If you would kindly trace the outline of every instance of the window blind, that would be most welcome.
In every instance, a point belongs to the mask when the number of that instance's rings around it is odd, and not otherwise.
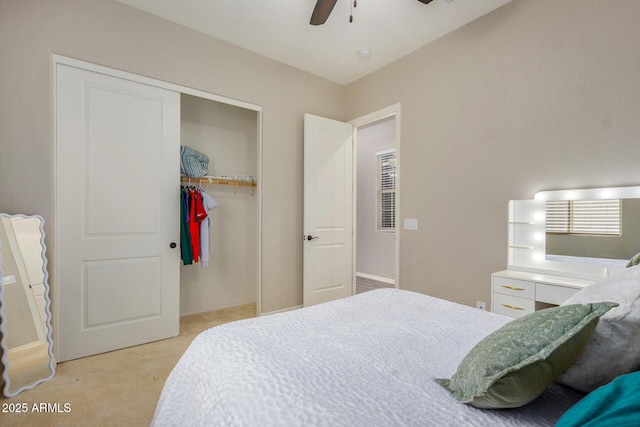
[[[396,214],[395,210],[396,190],[396,175],[395,160],[396,158],[395,149],[391,149],[376,153],[377,161],[378,178],[377,205],[377,229],[380,231],[395,231],[395,220]]]
[[[615,199],[611,200],[572,200],[550,201],[546,202],[546,231],[552,233],[578,234],[601,235],[620,235],[621,211],[621,203],[620,199]]]

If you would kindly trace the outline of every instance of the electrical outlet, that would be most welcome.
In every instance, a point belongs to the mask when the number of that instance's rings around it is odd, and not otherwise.
[[[481,310],[486,310],[486,306],[485,302],[480,301],[476,301],[476,307]]]

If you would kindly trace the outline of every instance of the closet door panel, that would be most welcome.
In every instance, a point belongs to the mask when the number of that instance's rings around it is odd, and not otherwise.
[[[159,272],[161,269],[159,264],[161,261],[160,257],[94,261],[85,262],[85,271],[86,279],[84,283],[86,287],[82,291],[86,296],[87,317],[83,323],[85,329],[100,327],[122,323],[127,323],[132,319],[153,319],[161,315],[161,295],[158,291],[161,287]],[[114,306],[105,305],[104,301],[110,300],[113,294],[127,295],[127,299]]]
[[[162,140],[162,98],[152,97],[138,91],[124,91],[87,82],[85,88],[86,137],[84,168],[86,223],[86,233],[90,235],[101,234],[119,235],[125,233],[160,233],[161,197],[157,181],[162,173],[162,152],[157,149],[158,142]],[[125,203],[124,197],[132,193],[136,195]],[[135,215],[130,211],[136,208]]]
[[[58,64],[56,71],[56,292],[57,357],[63,361],[175,336],[179,333],[179,249],[170,249],[170,242],[179,242],[179,94],[153,86],[65,65]]]

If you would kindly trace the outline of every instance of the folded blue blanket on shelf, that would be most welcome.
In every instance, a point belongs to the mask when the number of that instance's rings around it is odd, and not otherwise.
[[[204,154],[192,148],[185,146],[180,146],[180,164],[181,174],[194,178],[207,175],[208,171],[209,158]]]

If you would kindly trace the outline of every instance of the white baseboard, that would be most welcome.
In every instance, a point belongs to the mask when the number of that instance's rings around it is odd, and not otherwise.
[[[395,279],[392,279],[374,275],[369,274],[365,273],[356,272],[356,276],[385,283],[395,285]]]
[[[301,305],[297,306],[296,306],[278,310],[268,312],[260,313],[259,316],[263,316],[280,313],[294,310],[304,307]]]

